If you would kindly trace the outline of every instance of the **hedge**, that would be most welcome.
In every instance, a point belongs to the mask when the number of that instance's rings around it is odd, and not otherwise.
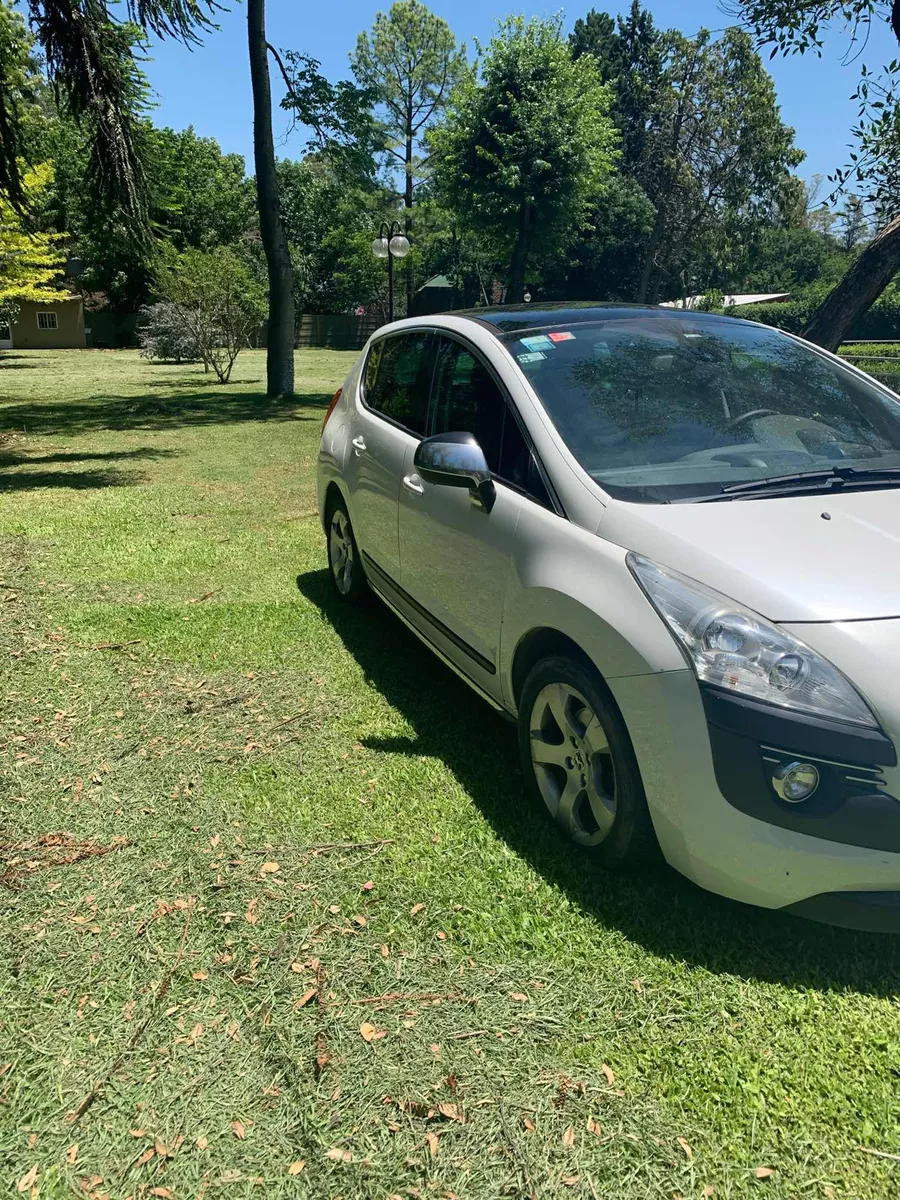
[[[822,298],[817,296],[776,303],[760,303],[729,310],[731,315],[764,323],[794,333],[801,333]],[[849,337],[853,339],[877,340],[882,339],[900,339],[900,294],[893,285],[890,290],[884,293],[852,328]]]

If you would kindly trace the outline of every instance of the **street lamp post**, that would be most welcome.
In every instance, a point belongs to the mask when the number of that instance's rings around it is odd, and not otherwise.
[[[394,314],[393,258],[404,259],[410,252],[410,243],[398,221],[387,222],[383,221],[380,226],[379,235],[373,242],[372,247],[376,257],[388,259],[389,307],[389,320],[393,322]]]

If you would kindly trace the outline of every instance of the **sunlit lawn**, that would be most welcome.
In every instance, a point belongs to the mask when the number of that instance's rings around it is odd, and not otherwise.
[[[316,446],[324,407],[353,356],[313,350],[297,354],[298,402],[273,406],[262,400],[263,354],[243,354],[230,387],[220,388],[196,366],[151,366],[130,352],[0,353],[0,609],[2,789],[0,800],[0,1189],[45,1197],[502,1197],[851,1197],[878,1200],[900,1194],[900,1158],[900,1137],[900,955],[894,940],[851,934],[737,906],[698,891],[666,870],[629,880],[593,874],[525,813],[513,729],[493,715],[381,608],[348,613],[332,600],[313,491]]]

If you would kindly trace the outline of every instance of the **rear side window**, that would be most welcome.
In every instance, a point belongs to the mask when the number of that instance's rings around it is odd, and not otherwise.
[[[396,422],[416,435],[425,436],[428,405],[428,390],[424,369],[429,331],[416,331],[387,338],[375,343],[371,348],[366,365],[364,398],[368,407]]]

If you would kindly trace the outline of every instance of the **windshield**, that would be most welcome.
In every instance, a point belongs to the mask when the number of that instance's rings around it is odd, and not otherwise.
[[[700,314],[679,315],[659,313],[532,329],[503,340],[527,377],[563,439],[581,465],[610,494],[628,500],[657,502],[707,496],[739,483],[781,475],[850,467],[863,470],[900,468],[900,403],[886,389],[781,333],[751,323]]]

